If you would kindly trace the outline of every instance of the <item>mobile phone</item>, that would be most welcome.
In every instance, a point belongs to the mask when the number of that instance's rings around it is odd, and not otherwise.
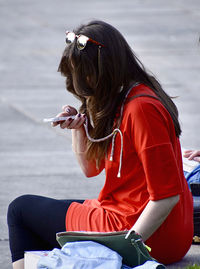
[[[70,115],[72,116],[61,117],[47,118],[43,119],[43,122],[57,122],[64,121],[70,118],[73,119],[74,119],[76,115]]]

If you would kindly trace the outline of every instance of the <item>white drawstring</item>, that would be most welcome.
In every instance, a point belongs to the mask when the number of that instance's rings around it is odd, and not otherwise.
[[[117,133],[116,131],[113,135],[112,139],[112,143],[111,150],[110,159],[108,160],[113,161],[114,149],[115,138]]]
[[[128,95],[132,89],[134,87],[138,85],[140,83],[136,83],[129,89],[125,97],[120,110],[120,116],[119,118],[120,120],[118,124],[118,128],[115,128],[112,132],[112,133],[102,138],[96,139],[90,137],[88,130],[88,121],[87,116],[84,125],[84,126],[86,133],[87,138],[92,142],[99,142],[104,141],[112,137],[112,142],[110,158],[110,159],[108,160],[113,161],[114,151],[115,142],[115,138],[117,134],[117,132],[120,134],[121,142],[120,159],[118,171],[117,177],[120,178],[121,176],[122,161],[123,153],[123,135],[120,129],[119,128],[121,123],[124,107],[125,101]]]
[[[115,129],[114,131],[113,129],[113,132],[107,136],[102,138],[96,139],[90,137],[88,130],[88,121],[87,116],[84,124],[84,125],[86,133],[87,138],[92,142],[99,142],[104,141],[113,136],[114,134]]]
[[[122,159],[123,153],[123,135],[120,129],[117,128],[113,130],[113,132],[107,136],[102,138],[96,139],[90,137],[88,130],[88,120],[86,116],[86,123],[84,125],[86,133],[87,138],[92,142],[99,142],[104,141],[113,136],[112,141],[112,146],[110,158],[110,161],[113,161],[115,138],[118,131],[119,132],[121,140],[121,145],[120,156],[120,160],[118,172],[117,177],[120,178],[121,176]]]
[[[123,135],[120,129],[115,129],[115,133],[119,132],[121,140],[121,146],[120,155],[120,159],[118,171],[117,177],[120,178],[121,176],[122,161],[123,153]],[[113,147],[113,155],[114,153],[114,146]],[[114,142],[112,143],[114,144]]]

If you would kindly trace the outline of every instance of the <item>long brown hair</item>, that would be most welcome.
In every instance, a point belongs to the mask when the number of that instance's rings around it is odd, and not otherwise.
[[[100,48],[95,44],[88,42],[84,50],[79,50],[76,45],[76,41],[66,47],[60,62],[58,70],[66,77],[66,86],[67,90],[76,96],[81,102],[80,112],[85,113],[90,120],[89,131],[91,137],[96,138],[101,138],[111,133],[112,131],[117,108],[122,102],[130,86],[130,82],[137,82],[145,84],[151,88],[171,115],[174,125],[177,138],[182,133],[178,119],[178,111],[175,105],[169,96],[165,92],[156,78],[148,74],[143,65],[136,56],[120,32],[112,26],[102,21],[92,21],[86,25],[82,25],[73,32],[77,35],[82,34],[104,45],[105,46]],[[96,143],[88,141],[87,154],[88,159],[97,159],[99,160],[105,156],[109,140]]]

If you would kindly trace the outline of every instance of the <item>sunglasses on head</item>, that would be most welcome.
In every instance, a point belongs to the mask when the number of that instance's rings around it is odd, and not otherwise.
[[[73,32],[71,32],[67,31],[66,34],[66,43],[69,44],[73,43],[75,39],[77,39],[76,43],[77,47],[79,50],[83,50],[86,46],[88,41],[91,42],[96,45],[100,47],[104,47],[104,45],[99,42],[96,41],[84,35],[77,35]]]

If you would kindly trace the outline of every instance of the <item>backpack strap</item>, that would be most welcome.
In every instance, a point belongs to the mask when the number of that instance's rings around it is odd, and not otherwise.
[[[124,104],[124,105],[128,103],[134,99],[140,97],[149,97],[157,100],[159,101],[161,100],[157,97],[152,95],[146,94],[139,94],[135,95],[129,98],[127,98]],[[122,114],[116,122],[117,129],[118,127],[119,129],[119,127],[121,124],[122,118]]]
[[[131,101],[136,98],[141,97],[148,97],[158,100],[159,101],[161,100],[157,97],[152,95],[146,94],[138,94],[136,95],[135,95],[127,99],[126,103],[130,102]]]

